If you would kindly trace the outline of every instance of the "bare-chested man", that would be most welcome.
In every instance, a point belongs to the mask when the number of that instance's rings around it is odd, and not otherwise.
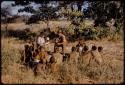
[[[98,64],[101,64],[102,62],[102,57],[99,52],[100,51],[103,49],[101,48],[100,47],[98,52],[98,48],[96,46],[92,46],[92,54]]]
[[[90,63],[90,61],[92,57],[91,51],[89,51],[89,47],[86,45],[85,45],[82,51],[82,53],[80,57],[80,61],[86,65],[89,65]]]
[[[53,71],[59,70],[58,69],[59,67],[62,63],[63,59],[63,55],[60,53],[59,52],[59,48],[57,46],[55,49],[55,52],[53,53],[51,58],[50,59],[51,67]]]
[[[55,43],[54,50],[56,46],[57,47],[61,47],[62,49],[63,54],[67,43],[66,37],[65,36],[61,30],[58,31],[59,36],[59,40]]]
[[[73,62],[77,64],[79,56],[79,54],[76,50],[76,47],[72,47],[72,52],[70,54],[70,62]]]

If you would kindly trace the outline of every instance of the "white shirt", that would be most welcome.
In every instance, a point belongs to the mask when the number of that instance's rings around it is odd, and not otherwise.
[[[45,44],[45,40],[44,37],[38,37],[38,42],[37,43],[41,46],[43,46]]]
[[[81,45],[79,48],[80,53],[81,51],[82,53],[83,48]]]

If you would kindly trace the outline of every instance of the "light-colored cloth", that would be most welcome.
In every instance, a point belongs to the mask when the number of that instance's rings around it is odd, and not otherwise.
[[[48,36],[46,39],[48,42],[50,40]]]
[[[79,52],[82,52],[83,48],[81,45],[79,48]]]
[[[39,64],[40,60],[34,60],[34,62],[38,62]]]
[[[38,54],[36,57],[35,55],[34,62],[40,62],[40,56]]]
[[[45,45],[45,41],[44,37],[38,37],[37,45],[38,43],[40,46],[44,46]]]

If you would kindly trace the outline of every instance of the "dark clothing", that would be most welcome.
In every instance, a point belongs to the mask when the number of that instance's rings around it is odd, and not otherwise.
[[[32,47],[31,47],[27,45],[25,47],[25,63],[27,63],[31,61],[32,55]]]

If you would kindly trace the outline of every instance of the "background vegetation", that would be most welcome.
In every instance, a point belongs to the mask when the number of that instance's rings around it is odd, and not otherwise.
[[[123,40],[124,34],[123,30],[124,26],[124,14],[123,9],[124,3],[121,1],[53,1],[16,1],[11,5],[14,6],[18,6],[20,5],[25,7],[20,9],[19,8],[18,12],[23,12],[23,11],[34,14],[31,16],[26,16],[12,15],[11,12],[10,7],[5,7],[1,8],[1,63],[2,83],[32,83],[63,83],[67,84],[82,83],[92,83],[90,84],[97,83],[118,83],[116,84],[124,82],[123,81],[123,66],[124,58],[123,54],[124,52],[123,50],[124,46]],[[26,44],[26,40],[30,38],[31,36],[34,38],[43,30],[48,28],[48,27],[52,28],[52,31],[55,31],[59,26],[61,30],[62,29],[68,40],[70,45],[76,45],[79,38],[87,40],[85,41],[88,45],[92,44],[101,45],[105,48],[101,54],[103,57],[104,62],[100,65],[95,64],[97,63],[92,62],[90,66],[86,67],[84,66],[87,64],[82,64],[80,61],[78,65],[68,62],[63,62],[62,66],[61,66],[59,71],[55,74],[49,72],[49,69],[43,70],[39,76],[35,77],[32,70],[31,69],[27,69],[23,64],[22,60],[24,56],[24,45]],[[40,5],[41,6],[37,9],[32,9],[34,8],[28,4],[33,3],[33,2]],[[109,22],[111,25],[110,21],[113,17],[115,23],[111,26],[107,26],[106,22]],[[52,4],[50,3],[58,4],[58,5],[54,7],[52,6],[48,6],[48,4]],[[89,6],[82,10],[82,6],[84,6],[87,4]],[[74,7],[75,3],[77,7],[75,9]],[[111,31],[110,28],[114,28]],[[51,42],[52,46],[54,45]]]

